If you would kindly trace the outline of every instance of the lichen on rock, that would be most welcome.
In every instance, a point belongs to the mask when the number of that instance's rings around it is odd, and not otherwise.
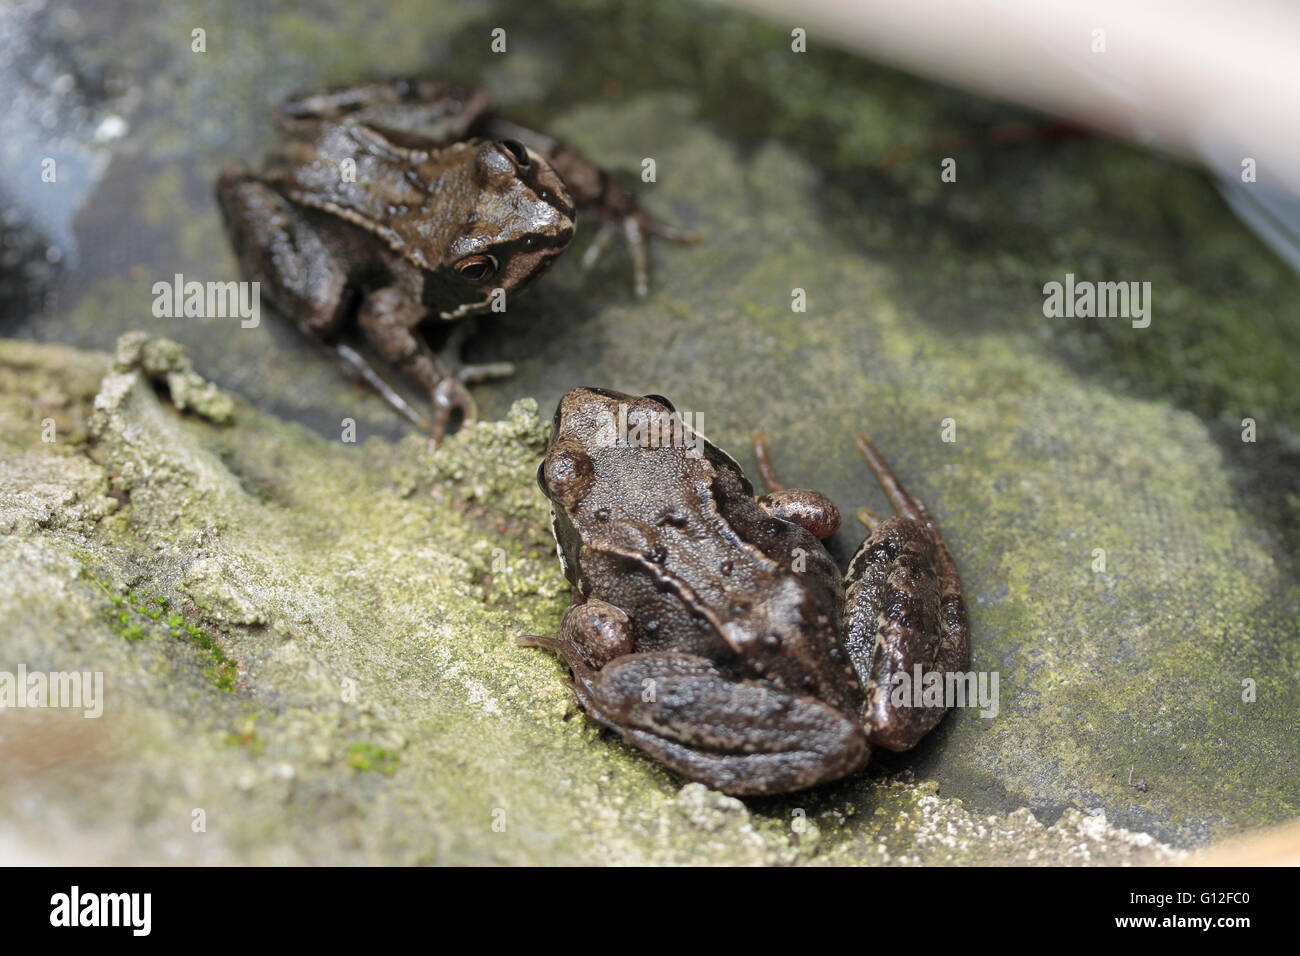
[[[760,810],[676,777],[577,715],[554,658],[515,646],[516,635],[553,630],[568,592],[548,534],[546,505],[532,478],[548,432],[532,400],[519,401],[506,419],[463,429],[431,453],[423,436],[351,447],[237,404],[227,427],[169,408],[142,374],[74,350],[0,340],[0,370],[24,363],[26,376],[0,375],[0,411],[44,379],[68,413],[94,422],[76,442],[42,443],[29,416],[0,414],[6,483],[0,491],[0,515],[14,515],[0,544],[0,612],[11,625],[0,648],[6,662],[105,673],[105,710],[91,737],[63,720],[32,711],[0,720],[0,756],[13,771],[0,789],[1,839],[38,859],[116,862],[455,862],[751,863],[1051,860],[1086,845],[1087,862],[1164,859],[1160,844],[1118,846],[1109,826],[1052,842],[1032,818],[1003,820],[995,848],[942,838],[972,815],[925,784],[863,777],[826,793],[794,794]],[[53,844],[29,848],[20,834],[54,815],[64,821]],[[840,810],[865,798],[880,805],[875,815]],[[94,392],[74,368],[94,368],[103,378]],[[184,354],[170,349],[169,368],[185,368]],[[191,829],[199,809],[207,829]]]
[[[189,410],[218,424],[228,424],[233,416],[233,403],[230,397],[196,373],[182,345],[170,339],[150,336],[146,333],[136,331],[124,334],[118,340],[113,365],[115,373],[126,376],[138,371],[152,382],[167,386],[171,403],[181,411]],[[105,387],[114,395],[126,386],[115,382]]]

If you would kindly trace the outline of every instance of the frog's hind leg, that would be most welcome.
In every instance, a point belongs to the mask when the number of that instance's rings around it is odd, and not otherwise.
[[[832,535],[838,527],[841,519],[838,509],[830,499],[819,492],[807,489],[788,489],[777,477],[771,463],[765,437],[756,431],[753,435],[753,451],[762,483],[768,493],[755,499],[756,503],[767,513],[803,527],[820,539],[824,540]]]
[[[422,429],[429,429],[429,421],[384,380],[365,358],[346,344],[336,341],[348,303],[346,273],[297,209],[283,196],[242,169],[234,168],[224,171],[217,183],[217,196],[245,278],[258,283],[276,310],[289,318],[353,381],[372,387],[392,408]]]
[[[586,715],[689,778],[735,795],[752,795],[788,792],[845,776],[866,761],[870,750],[861,726],[838,711],[810,697],[789,694],[762,683],[732,678],[706,658],[681,653],[635,654],[629,619],[619,608],[595,599],[568,608],[555,637],[523,636],[517,643],[554,651],[568,664],[574,679],[566,683]]]
[[[632,654],[616,659],[600,671],[584,709],[599,721],[682,775],[729,794],[751,796],[791,792],[844,777],[866,762],[871,749],[858,721],[811,697],[791,694],[761,682],[733,678],[705,658],[680,653]]]
[[[417,328],[427,314],[415,289],[401,287],[401,281],[416,282],[416,276],[398,277],[397,283],[370,292],[363,301],[357,315],[358,326],[371,344],[406,378],[425,391],[431,406],[431,434],[434,440],[441,439],[454,414],[458,412],[466,425],[477,419],[477,406],[459,374],[445,366],[419,333]]]
[[[217,197],[245,279],[258,283],[276,310],[316,337],[323,337],[338,329],[346,303],[347,276],[313,228],[287,199],[240,167],[224,170],[217,182]]]
[[[968,659],[968,627],[960,582],[952,555],[923,502],[907,493],[882,457],[864,437],[858,436],[857,445],[899,514],[883,520],[867,513],[872,532],[851,560],[846,578],[845,648],[868,696],[863,716],[872,744],[899,751],[909,749],[944,717],[950,701],[945,697],[950,674],[964,673]],[[938,701],[926,697],[924,680],[935,680],[936,674],[941,695]],[[917,666],[924,676],[922,687],[913,687]]]

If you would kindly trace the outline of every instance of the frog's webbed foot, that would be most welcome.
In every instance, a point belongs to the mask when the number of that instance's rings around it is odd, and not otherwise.
[[[588,248],[582,260],[584,268],[591,269],[612,244],[615,237],[621,231],[633,260],[634,293],[641,298],[649,294],[650,264],[648,237],[652,236],[683,244],[696,244],[699,240],[698,236],[678,230],[652,217],[638,205],[632,196],[612,182],[607,193],[618,190],[625,198],[612,204],[612,208],[596,207],[596,215],[604,221],[595,239]]]
[[[766,440],[761,433],[755,432],[753,436],[753,450],[761,480],[768,493],[756,499],[756,503],[769,514],[801,526],[822,540],[831,536],[839,526],[841,518],[837,507],[828,497],[819,492],[808,489],[788,489],[777,477],[770,461]]]
[[[463,344],[469,333],[471,320],[467,319],[459,322],[451,331],[442,348],[432,356],[440,377],[431,394],[435,441],[441,437],[450,421],[458,414],[464,424],[471,424],[477,420],[477,406],[466,386],[496,378],[514,375],[515,366],[508,362],[488,363],[467,365],[462,362]]]
[[[468,392],[454,375],[443,375],[430,393],[431,416],[426,415],[412,405],[395,389],[383,377],[363,355],[343,342],[324,346],[341,371],[358,383],[370,387],[393,409],[422,431],[429,433],[434,441],[441,439],[454,415],[459,414],[462,421],[473,422],[476,416],[476,405]]]
[[[863,715],[872,744],[899,751],[909,749],[946,714],[947,700],[940,705],[918,704],[920,689],[902,695],[903,705],[895,703],[897,689],[905,682],[910,690],[917,666],[923,674],[940,674],[940,686],[947,687],[947,674],[965,671],[968,659],[968,627],[961,586],[952,555],[922,500],[908,494],[881,456],[864,436],[857,436],[857,445],[898,514],[883,520],[863,508],[858,516],[872,531],[852,558],[847,574],[845,648],[869,697]]]

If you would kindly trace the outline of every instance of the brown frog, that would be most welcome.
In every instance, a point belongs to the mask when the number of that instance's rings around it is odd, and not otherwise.
[[[562,145],[495,116],[486,92],[424,78],[359,85],[291,99],[275,114],[286,135],[259,176],[240,168],[227,169],[218,180],[217,195],[246,279],[260,282],[272,305],[326,350],[345,372],[371,385],[403,415],[440,437],[454,412],[471,422],[477,413],[465,384],[513,372],[508,362],[464,367],[457,358],[463,323],[441,353],[432,351],[418,330],[425,318],[453,320],[481,311],[528,286],[567,247],[575,232],[575,202],[592,207],[606,225],[591,249],[604,249],[612,229],[620,228],[632,247],[637,291],[644,294],[648,281],[647,236],[694,241],[648,216],[628,193],[598,167]],[[366,341],[430,398],[431,423],[389,386],[360,353],[340,340],[340,333],[354,319]]]
[[[944,716],[946,706],[909,706],[894,699],[895,675],[966,670],[967,625],[961,587],[951,553],[922,502],[907,493],[870,443],[860,436],[857,444],[899,514],[884,520],[860,511],[871,533],[855,554],[843,579],[821,540],[833,533],[841,520],[833,503],[818,492],[785,488],[776,480],[760,435],[754,446],[767,493],[759,498],[737,462],[685,423],[665,398],[651,395],[639,398],[597,388],[578,388],[561,398],[538,481],[550,504],[559,557],[574,596],[555,637],[529,636],[519,641],[558,652],[574,674],[569,686],[587,715],[685,776],[732,795],[762,795],[793,791],[846,776],[867,762],[872,746],[908,750]]]

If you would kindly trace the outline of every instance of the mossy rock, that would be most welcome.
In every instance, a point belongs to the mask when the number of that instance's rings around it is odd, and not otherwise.
[[[211,20],[206,59],[177,44],[193,14],[94,10],[40,28],[76,76],[113,74],[106,93],[85,93],[83,198],[48,233],[66,247],[29,310],[6,318],[18,338],[64,341],[86,350],[8,340],[0,348],[0,608],[4,658],[47,670],[103,670],[107,710],[98,722],[21,710],[0,719],[0,745],[16,770],[0,796],[12,832],[33,826],[32,791],[70,824],[57,856],[160,861],[631,862],[1150,862],[1212,839],[1300,815],[1300,597],[1296,569],[1300,468],[1294,364],[1300,282],[1234,220],[1201,174],[1120,145],[1084,138],[961,148],[957,183],[941,183],[935,141],[1022,115],[837,54],[814,33],[807,55],[791,54],[786,30],[728,11],[675,2],[642,9],[563,1],[503,13],[451,4],[397,4],[363,15],[348,5]],[[794,797],[740,803],[679,779],[575,714],[554,659],[515,647],[516,634],[553,631],[566,598],[533,476],[555,399],[579,383],[667,395],[745,463],[749,431],[763,428],[785,481],[823,489],[842,507],[888,510],[850,443],[866,432],[944,527],[968,591],[973,667],[1000,673],[1000,713],[955,712],[911,754],[884,757],[857,778]],[[269,308],[260,325],[152,318],[150,283],[176,275],[226,281],[236,274],[210,190],[222,165],[256,162],[274,135],[262,106],[295,89],[430,69],[492,87],[509,112],[570,142],[625,176],[652,211],[704,236],[698,247],[655,246],[651,297],[632,297],[628,257],[617,250],[588,274],[578,266],[588,227],[553,271],[470,339],[471,360],[514,360],[517,376],[476,390],[487,420],[431,454],[377,398],[356,389]],[[1042,286],[1065,275],[1152,282],[1152,324],[1044,317]],[[95,123],[120,111],[130,132],[111,146],[93,144]],[[138,329],[133,361],[112,362],[119,335]],[[861,535],[846,525],[830,544],[844,561]],[[511,53],[488,56],[489,30],[507,27]],[[643,158],[656,159],[657,183],[637,181]],[[343,419],[354,421],[359,444],[340,442]]]

